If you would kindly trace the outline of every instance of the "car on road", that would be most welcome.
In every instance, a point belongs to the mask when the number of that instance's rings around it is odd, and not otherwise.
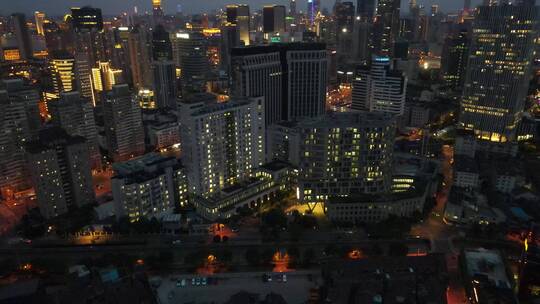
[[[177,239],[179,240],[176,240],[172,241],[172,245],[178,245],[182,243],[181,240]]]
[[[207,285],[207,278],[203,277],[201,280],[201,283],[203,286]]]

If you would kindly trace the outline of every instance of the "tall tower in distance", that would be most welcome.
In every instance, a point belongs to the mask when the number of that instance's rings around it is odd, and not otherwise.
[[[156,26],[162,23],[163,19],[164,13],[161,6],[161,0],[152,0],[152,11],[153,21],[153,25]]]
[[[36,28],[37,34],[40,35],[44,36],[44,25],[43,27],[45,20],[45,13],[37,11],[34,13]]]
[[[515,5],[492,5],[490,6],[481,6],[477,9],[473,26],[471,45],[469,54],[467,71],[462,98],[459,126],[464,129],[474,131],[477,137],[485,143],[503,143],[514,141],[517,127],[522,113],[529,84],[529,78],[539,15],[539,10],[537,6]],[[487,148],[493,145],[481,145]]]

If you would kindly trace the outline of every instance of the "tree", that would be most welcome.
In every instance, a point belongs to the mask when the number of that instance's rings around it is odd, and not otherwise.
[[[401,243],[391,243],[389,247],[389,255],[392,256],[406,256],[408,253],[408,247],[405,245]]]
[[[245,258],[247,262],[250,266],[259,266],[261,262],[261,255],[258,249],[256,248],[249,248],[246,250],[245,257]]]
[[[302,263],[304,267],[307,267],[311,266],[315,258],[315,251],[312,249],[314,248],[309,248],[304,251],[302,259]]]

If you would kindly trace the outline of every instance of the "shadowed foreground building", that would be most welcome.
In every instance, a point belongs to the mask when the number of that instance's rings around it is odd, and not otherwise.
[[[179,160],[173,157],[164,157],[154,153],[150,153],[141,157],[124,162],[112,164],[115,174],[111,179],[116,218],[128,217],[130,221],[136,221],[143,217],[150,218],[155,217],[159,219],[165,214],[173,212],[175,208],[187,205],[188,191],[187,180],[184,169]]]
[[[33,186],[36,192],[37,200],[41,214],[48,219],[66,213],[70,208],[79,207],[92,203],[95,199],[92,182],[89,152],[86,139],[80,136],[71,136],[63,129],[56,127],[41,130],[38,140],[30,142],[27,147],[28,164]]]

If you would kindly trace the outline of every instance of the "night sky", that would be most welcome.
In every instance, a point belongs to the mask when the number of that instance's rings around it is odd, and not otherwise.
[[[76,6],[92,5],[103,9],[105,15],[115,14],[125,11],[132,11],[134,6],[138,6],[140,13],[151,9],[151,0],[0,0],[0,14],[9,14],[15,12],[23,12],[27,14],[31,14],[36,10],[43,11],[50,15],[64,15],[69,9],[69,7]],[[288,6],[289,0],[184,0],[162,0],[166,13],[174,13],[178,4],[181,4],[184,12],[189,13],[194,13],[219,8],[230,3],[246,3],[255,8],[259,8],[265,4],[282,4]],[[417,3],[431,6],[431,4],[438,3],[443,11],[451,11],[459,9],[463,4],[463,0],[417,0]],[[306,6],[306,0],[297,0],[297,5],[298,9],[304,11]],[[331,7],[336,0],[321,0],[324,7]],[[410,0],[402,0],[402,6],[405,8]],[[473,5],[481,2],[481,0],[473,0]],[[356,4],[356,0],[352,1]]]

